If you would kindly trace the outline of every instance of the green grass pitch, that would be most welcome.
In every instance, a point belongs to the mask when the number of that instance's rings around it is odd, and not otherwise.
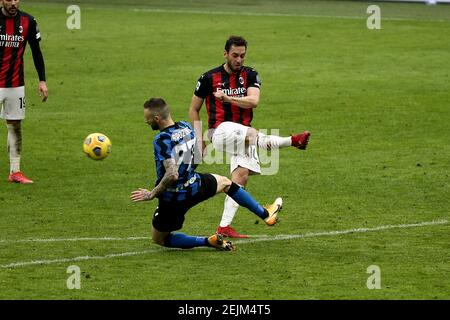
[[[450,177],[450,66],[450,5],[378,4],[381,9],[381,30],[368,30],[366,24],[368,3],[332,1],[128,1],[77,1],[81,8],[81,30],[66,29],[68,1],[22,1],[22,9],[35,16],[41,28],[50,94],[47,104],[41,103],[37,94],[37,77],[28,47],[26,57],[27,117],[25,121],[22,170],[36,182],[31,187],[7,183],[6,126],[0,125],[0,234],[0,299],[435,299],[450,299]],[[233,223],[237,230],[253,235],[253,240],[240,240],[235,254],[205,249],[170,250],[156,246],[148,238],[128,239],[132,237],[150,237],[151,217],[157,202],[134,204],[128,200],[132,189],[153,186],[155,173],[151,141],[155,133],[144,123],[142,103],[151,96],[163,96],[171,106],[175,120],[188,119],[188,106],[198,77],[205,71],[222,63],[223,44],[230,34],[244,35],[250,43],[246,64],[257,68],[263,83],[260,102],[252,124],[257,128],[277,128],[282,136],[308,129],[312,134],[308,150],[281,149],[278,175],[252,177],[247,188],[263,204],[281,196],[285,199],[280,223],[269,229],[252,214],[241,208]],[[219,195],[189,211],[182,232],[195,235],[213,234],[221,217],[224,196]],[[105,132],[113,142],[112,154],[102,162],[91,161],[82,154],[82,140],[91,132]],[[81,271],[81,290],[69,290],[66,285],[68,266],[77,264]],[[369,290],[367,268],[374,264],[381,268],[381,289]],[[228,165],[200,165],[199,171],[228,175]],[[53,241],[22,241],[48,238]]]

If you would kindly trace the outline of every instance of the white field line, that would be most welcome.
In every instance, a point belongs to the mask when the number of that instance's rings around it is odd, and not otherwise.
[[[7,240],[0,240],[0,244],[7,243],[7,244],[14,243],[41,243],[62,242],[69,242],[92,241],[122,241],[149,240],[152,238],[148,237],[128,237],[124,238],[120,237],[82,237],[80,238],[59,238],[37,239],[29,239]]]
[[[438,220],[418,223],[412,224],[388,225],[371,228],[361,228],[345,230],[324,232],[313,233],[309,233],[296,235],[278,235],[270,237],[262,237],[258,239],[251,239],[243,241],[233,241],[236,243],[250,243],[267,241],[286,240],[290,240],[295,239],[316,237],[325,236],[334,236],[350,234],[357,233],[362,233],[395,229],[411,228],[427,226],[436,225],[441,225],[446,224],[450,221],[444,219],[442,220]]]
[[[131,256],[140,255],[157,252],[161,250],[159,249],[153,249],[149,250],[134,252],[129,252],[113,254],[109,254],[104,256],[81,256],[73,258],[67,258],[48,260],[39,260],[23,262],[12,263],[7,265],[0,266],[2,268],[14,268],[26,266],[37,265],[45,265],[61,263],[68,263],[80,261],[91,260],[102,260],[114,258],[119,257],[124,257]]]
[[[387,225],[370,228],[362,228],[343,230],[293,235],[261,236],[257,239],[241,240],[235,241],[236,243],[243,244],[267,241],[287,240],[325,236],[336,236],[357,233],[362,233],[380,231],[392,229],[400,229],[449,224],[447,220],[443,219],[439,220],[410,224]],[[6,265],[0,265],[0,268],[14,268],[35,265],[44,265],[91,260],[104,260],[119,257],[123,257],[141,255],[152,253],[161,252],[161,248],[154,249],[135,252],[129,252],[110,254],[103,256],[82,256],[71,258],[65,258],[49,260],[40,260],[20,262],[11,263]],[[131,239],[148,239],[145,237],[113,238],[102,237],[104,238],[78,238],[79,239],[105,240],[116,239],[128,240]],[[76,241],[76,238],[72,238],[68,241]],[[36,240],[53,240],[51,239],[34,239]],[[24,241],[31,241],[32,239],[28,239]],[[55,240],[64,240],[62,239],[52,239]],[[13,240],[16,242],[21,240]]]
[[[140,8],[129,9],[134,12],[164,13],[185,14],[193,14],[216,15],[222,15],[245,16],[255,16],[282,17],[295,17],[314,18],[337,19],[363,20],[367,20],[367,16],[364,11],[361,16],[343,16],[323,15],[301,14],[277,13],[272,13],[268,12],[266,13],[248,12],[216,11],[198,10],[162,9]],[[382,18],[382,20],[389,21],[416,21],[439,22],[447,22],[450,20],[440,19],[425,19],[403,18]]]
[[[127,10],[134,12],[164,13],[185,14],[223,15],[246,16],[288,17],[320,18],[329,19],[340,19],[363,20],[367,20],[368,15],[366,13],[364,7],[361,16],[344,16],[324,15],[302,14],[261,12],[261,13],[256,12],[230,11],[213,11],[209,10],[169,9],[143,8],[133,8]],[[448,23],[450,20],[444,19],[410,18],[384,18],[381,20],[388,21],[412,21],[435,22],[441,22]],[[102,6],[95,7],[83,5],[81,10],[101,10],[106,9],[111,10],[118,9],[122,10],[124,7]],[[27,3],[28,6],[39,6],[39,4]]]
[[[370,228],[362,228],[328,232],[310,233],[295,235],[278,235],[274,236],[266,235],[250,235],[251,239],[240,241],[247,243],[262,241],[283,240],[312,237],[348,234],[383,230],[397,228],[404,228],[417,227],[440,224],[445,224],[449,222],[446,220],[436,220],[432,221],[413,224],[389,225]],[[126,241],[147,240],[151,240],[151,237],[140,236],[142,237],[91,237],[69,238],[52,238],[34,239],[0,240],[0,244],[5,243],[9,244],[12,243],[41,243],[64,242],[73,242],[96,241]],[[254,240],[253,238],[259,238]]]

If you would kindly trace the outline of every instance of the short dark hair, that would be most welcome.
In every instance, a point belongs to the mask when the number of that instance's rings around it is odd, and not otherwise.
[[[160,115],[161,118],[166,119],[170,114],[169,107],[163,98],[150,98],[149,100],[144,103],[144,109],[148,109]]]
[[[230,48],[234,45],[235,46],[245,46],[246,50],[247,48],[247,42],[243,37],[239,36],[230,36],[225,45],[225,51],[229,52]]]

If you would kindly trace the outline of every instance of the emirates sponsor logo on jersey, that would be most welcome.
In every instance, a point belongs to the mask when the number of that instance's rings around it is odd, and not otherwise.
[[[15,35],[1,34],[0,37],[0,47],[10,47],[17,48],[21,45],[19,44],[25,40],[23,36]]]
[[[218,88],[217,91],[221,91],[227,95],[230,96],[244,96],[246,93],[247,89],[242,87],[238,87],[240,88]]]

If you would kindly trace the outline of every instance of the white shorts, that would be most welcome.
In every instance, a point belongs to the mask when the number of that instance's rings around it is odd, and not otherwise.
[[[8,120],[23,120],[25,117],[25,89],[23,85],[22,87],[8,88],[0,88],[0,118]]]
[[[261,172],[260,164],[256,146],[251,146],[247,147],[245,142],[247,131],[249,127],[233,122],[222,122],[215,130],[212,136],[212,142],[216,151],[225,152],[231,155],[230,171],[232,172],[239,166],[249,169],[254,174],[260,174]]]
[[[250,175],[257,174],[261,174],[261,170],[259,158],[257,151],[257,147],[254,145],[252,145],[247,148],[247,154],[243,156],[244,155],[232,155],[230,159],[230,172],[232,173],[236,168],[241,167],[245,168],[250,170]]]

